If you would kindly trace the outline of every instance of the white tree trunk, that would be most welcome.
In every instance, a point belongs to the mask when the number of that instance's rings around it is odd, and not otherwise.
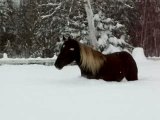
[[[91,3],[90,0],[84,0],[85,11],[86,11],[88,23],[89,33],[90,43],[96,50],[97,46],[96,31],[95,29],[94,20],[93,12],[91,7]]]

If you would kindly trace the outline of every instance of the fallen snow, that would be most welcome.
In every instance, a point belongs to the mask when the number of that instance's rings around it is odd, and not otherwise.
[[[160,120],[160,74],[160,61],[153,61],[149,60],[147,61],[138,63],[139,73],[139,80],[134,82],[129,82],[125,81],[119,82],[106,82],[102,80],[89,80],[80,76],[80,72],[78,66],[68,66],[61,70],[57,70],[54,66],[32,65],[4,65],[0,66],[0,120]]]
[[[134,49],[132,53],[132,55],[137,62],[146,62],[147,60],[146,56],[145,56],[143,48],[139,47],[138,47]]]

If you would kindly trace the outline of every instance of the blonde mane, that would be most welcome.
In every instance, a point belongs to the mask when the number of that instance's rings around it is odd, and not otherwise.
[[[82,44],[80,43],[79,42],[80,48],[80,56],[81,66],[83,69],[87,69],[88,70],[94,75],[96,75],[96,74],[103,65],[105,61],[105,56],[99,52],[94,50],[90,47]]]

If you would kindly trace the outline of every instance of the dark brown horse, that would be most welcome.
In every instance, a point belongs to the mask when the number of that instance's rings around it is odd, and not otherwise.
[[[65,65],[69,64],[74,61],[76,62],[79,67],[81,71],[81,75],[87,78],[92,79],[102,79],[106,81],[121,81],[124,77],[129,81],[139,80],[138,79],[138,75],[137,77],[138,71],[136,63],[130,54],[126,52],[117,52],[112,54],[104,55],[103,54],[99,52],[94,50],[90,47],[80,43],[77,41],[70,38],[67,39],[62,46],[60,53],[55,63],[55,65],[58,69],[62,69]]]

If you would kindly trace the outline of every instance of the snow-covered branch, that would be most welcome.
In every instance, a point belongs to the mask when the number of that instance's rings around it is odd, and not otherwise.
[[[47,4],[42,4],[38,6],[41,7],[45,7],[49,6],[54,7],[60,5],[56,3],[49,3]]]
[[[41,16],[42,19],[45,19],[50,17],[54,15],[57,11],[58,10],[61,8],[62,4],[63,3],[59,3],[57,7],[55,9],[51,14]]]
[[[127,7],[132,9],[135,8],[127,4],[123,4]]]

